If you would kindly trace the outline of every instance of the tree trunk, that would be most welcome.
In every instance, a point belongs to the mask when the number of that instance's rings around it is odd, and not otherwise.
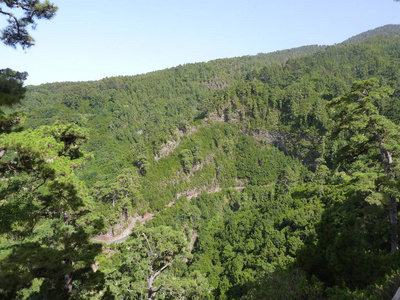
[[[154,279],[151,275],[150,278],[148,280],[148,289],[147,298],[148,300],[152,300],[153,290],[153,281]]]
[[[389,209],[390,231],[391,253],[395,252],[399,249],[398,232],[398,214],[396,196],[393,194],[390,195]],[[377,130],[376,129],[376,125],[372,124],[374,130],[374,134],[379,146],[381,157],[381,163],[387,177],[394,179],[395,175],[393,171],[393,161],[392,157],[391,152],[384,148],[382,139]]]
[[[391,249],[391,253],[392,253],[396,252],[399,248],[398,233],[398,218],[397,203],[395,195],[390,195],[389,211],[390,219],[390,231]]]
[[[73,287],[72,282],[72,278],[71,274],[67,274],[64,276],[65,280],[65,285],[68,295],[72,292]]]

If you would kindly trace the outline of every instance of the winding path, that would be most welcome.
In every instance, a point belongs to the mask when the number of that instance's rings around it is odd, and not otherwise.
[[[139,220],[143,225],[147,221],[153,219],[155,214],[147,213],[143,216],[133,217],[128,226],[121,234],[114,236],[108,234],[100,235],[96,236],[91,239],[94,242],[99,242],[108,244],[125,242],[132,232],[133,228],[135,227],[135,223]],[[198,192],[196,189],[188,191],[184,191],[176,195],[176,199],[183,195],[190,199],[199,195],[203,189],[199,191]],[[207,190],[207,193],[216,193],[221,191],[223,189],[218,185]],[[239,185],[239,186],[231,187],[240,191],[244,189],[244,185]],[[170,207],[174,205],[176,201],[174,201],[167,204],[166,207]],[[243,184],[243,182],[238,182],[239,184]]]
[[[153,218],[154,218],[154,214],[146,213],[145,215],[141,217],[134,217],[128,226],[128,228],[124,230],[124,232],[116,236],[106,235],[99,235],[91,239],[94,242],[102,242],[107,244],[116,243],[120,243],[126,241],[127,239],[130,235],[131,234],[136,222],[138,220],[143,224],[147,221]]]

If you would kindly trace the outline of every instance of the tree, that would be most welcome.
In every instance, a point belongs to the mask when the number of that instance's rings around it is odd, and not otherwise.
[[[0,107],[7,106],[11,106],[20,102],[24,98],[26,90],[23,86],[23,82],[27,76],[27,72],[17,72],[10,69],[0,70]],[[2,133],[9,132],[17,126],[21,120],[23,116],[19,113],[15,113],[10,115],[5,114],[1,108],[0,110],[0,134]]]
[[[352,172],[355,177],[362,178],[369,181],[373,188],[369,188],[369,195],[367,201],[372,202],[382,202],[388,205],[390,220],[390,237],[392,253],[398,250],[398,217],[396,196],[399,191],[398,186],[400,174],[399,172],[400,140],[399,128],[385,117],[380,115],[375,103],[383,98],[387,97],[394,92],[390,87],[380,87],[377,78],[363,81],[358,81],[353,84],[350,92],[332,102],[332,106],[336,109],[337,117],[335,129],[335,134],[344,134],[345,141],[337,153],[337,161],[342,165],[348,164],[354,166]],[[364,188],[369,184],[365,183]]]
[[[40,296],[45,298],[60,299],[72,297],[77,293],[94,289],[101,283],[102,273],[95,274],[91,268],[95,256],[101,252],[101,246],[90,242],[89,237],[102,230],[102,220],[91,215],[94,206],[83,185],[73,171],[88,158],[79,148],[87,139],[86,133],[75,125],[62,125],[56,124],[52,126],[45,126],[35,130],[28,130],[0,135],[0,144],[5,154],[1,159],[0,202],[0,238],[4,241],[0,248],[0,296],[7,298],[15,298],[22,289],[29,288],[36,279],[40,281]]]
[[[87,134],[75,125],[62,125],[46,126],[33,130],[15,132],[15,127],[22,118],[21,114],[7,115],[0,110],[0,264],[0,299],[20,298],[25,291],[33,298],[52,299],[78,298],[80,294],[102,288],[102,272],[95,273],[91,267],[95,257],[101,250],[101,245],[91,243],[89,237],[99,232],[103,226],[102,220],[91,215],[93,204],[83,185],[73,171],[89,157],[82,152],[79,146],[87,140]],[[8,26],[2,31],[1,39],[5,44],[15,48],[18,44],[24,49],[34,45],[34,40],[28,32],[28,27],[36,28],[36,19],[51,19],[55,14],[57,7],[47,1],[41,2],[37,0],[0,0],[0,14],[8,16]],[[6,69],[0,71],[0,107],[10,106],[19,102],[25,95],[23,84],[27,74]]]
[[[43,2],[36,0],[0,0],[0,14],[7,17],[8,24],[1,32],[0,40],[6,45],[15,48],[19,44],[23,49],[32,47],[35,41],[30,35],[28,31],[30,25],[34,30],[37,26],[36,19],[51,19],[55,14],[58,8],[47,0]],[[26,89],[22,86],[28,75],[26,72],[18,72],[7,68],[0,70],[0,106],[10,106],[18,103],[24,98]],[[22,118],[21,114],[15,113],[11,115],[7,115],[0,109],[0,133],[9,132],[19,123]]]
[[[188,149],[184,149],[180,152],[181,162],[184,172],[187,174],[190,173],[194,160],[194,158],[192,152]]]
[[[37,25],[36,20],[41,19],[51,19],[55,14],[57,10],[56,6],[48,1],[30,0],[0,0],[0,13],[8,18],[8,25],[2,30],[1,39],[5,44],[14,48],[19,44],[23,49],[32,47],[35,42],[28,31],[30,25],[34,30]]]
[[[140,155],[137,159],[135,163],[135,164],[139,169],[139,171],[141,175],[145,175],[146,174],[148,169],[150,165],[146,156],[144,155]]]
[[[96,182],[92,188],[91,194],[97,201],[96,209],[97,213],[103,215],[106,220],[108,225],[111,227],[121,222],[121,216],[126,222],[130,216],[133,215],[140,209],[141,200],[141,196],[139,192],[138,178],[138,172],[131,169],[123,169],[113,182],[109,183],[102,181]]]
[[[118,206],[126,216],[130,211],[132,207],[136,207],[138,195],[138,191],[137,175],[133,172],[128,169],[122,170],[120,175],[118,175],[114,182],[110,186],[104,190],[104,198],[112,203],[112,207]]]
[[[113,294],[119,298],[124,297],[139,299],[164,299],[170,297],[177,297],[180,299],[190,299],[195,296],[203,295],[207,293],[208,285],[206,279],[198,271],[191,274],[182,274],[182,267],[191,255],[189,251],[189,244],[182,232],[175,231],[171,227],[163,226],[148,228],[141,226],[135,228],[131,238],[119,247],[120,251],[119,258],[120,264],[118,268],[108,279],[109,284],[108,292]]]

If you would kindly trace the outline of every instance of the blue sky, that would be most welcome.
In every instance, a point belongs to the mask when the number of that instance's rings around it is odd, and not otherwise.
[[[36,46],[24,51],[20,48],[15,50],[0,44],[0,69],[8,67],[20,71],[26,71],[30,74],[25,84],[37,84],[60,81],[86,81],[121,75],[135,75],[176,66],[180,64],[209,61],[214,59],[264,53],[312,44],[329,45],[340,42],[361,32],[388,24],[400,24],[400,3],[389,0],[260,0],[163,0],[52,0],[60,8],[54,19],[49,21],[39,21],[37,28],[32,34],[36,41]],[[0,24],[3,28],[6,22],[3,18]]]

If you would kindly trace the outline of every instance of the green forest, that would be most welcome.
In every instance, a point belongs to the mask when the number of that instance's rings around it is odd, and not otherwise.
[[[27,73],[4,69],[0,73],[0,299],[327,299],[392,299],[400,285],[398,202],[400,191],[400,25],[388,25],[360,34],[333,46],[312,45],[269,53],[183,65],[142,75],[105,78],[98,81],[53,83],[24,87]],[[2,39],[6,45],[30,47],[34,40],[21,28]],[[43,6],[35,17],[49,19],[56,10]]]

